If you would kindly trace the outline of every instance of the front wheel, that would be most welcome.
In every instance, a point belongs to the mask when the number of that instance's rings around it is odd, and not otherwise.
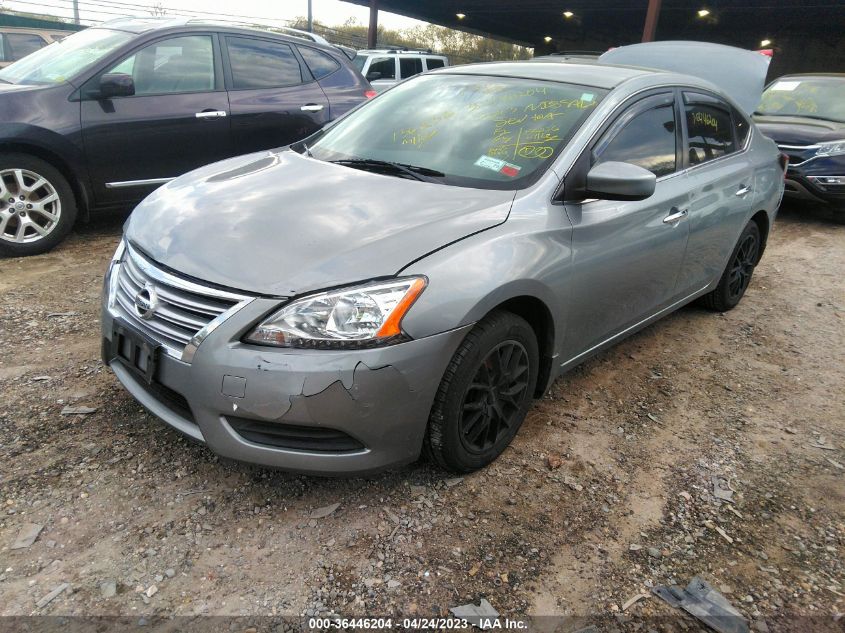
[[[76,218],[76,205],[72,189],[60,172],[47,162],[25,154],[10,153],[0,155],[0,255],[16,257],[44,253],[56,246],[69,232]]]
[[[760,254],[761,242],[759,226],[752,220],[745,227],[730,258],[727,266],[716,288],[701,298],[701,303],[709,309],[722,312],[728,311],[738,305],[749,285]]]
[[[497,311],[484,318],[472,329],[454,355],[440,384],[430,416],[425,442],[425,452],[441,467],[457,472],[469,472],[487,465],[499,456],[510,443],[526,417],[537,384],[539,361],[538,343],[531,327],[523,318],[509,312]]]

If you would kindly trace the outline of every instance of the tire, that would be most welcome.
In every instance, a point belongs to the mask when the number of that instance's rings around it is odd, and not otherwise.
[[[2,153],[0,157],[0,255],[14,257],[34,255],[48,252],[64,239],[74,224],[77,213],[75,196],[68,182],[56,168],[39,158],[20,153]]]
[[[832,218],[834,223],[842,225],[845,225],[845,208],[834,208],[832,211]]]
[[[505,311],[496,311],[481,320],[468,334],[449,363],[435,397],[424,442],[424,453],[439,466],[453,472],[466,473],[483,467],[495,460],[510,443],[522,424],[531,405],[538,377],[539,359],[538,343],[530,325],[521,317]]]
[[[705,307],[714,311],[724,312],[732,309],[738,305],[749,285],[760,254],[761,240],[759,228],[752,219],[745,227],[733,251],[717,287],[709,293],[700,298],[700,303]]]

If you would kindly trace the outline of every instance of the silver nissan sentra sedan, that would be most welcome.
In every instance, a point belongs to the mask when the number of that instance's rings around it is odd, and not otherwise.
[[[783,191],[784,163],[774,144],[756,130],[747,115],[757,102],[766,72],[754,53],[719,46],[705,51],[691,44],[619,48],[597,63],[498,63],[453,67],[406,81],[296,145],[214,163],[181,177],[154,192],[134,210],[106,276],[102,319],[104,360],[138,402],[173,427],[227,457],[300,472],[342,474],[369,472],[413,461],[423,452],[446,469],[465,473],[491,463],[513,439],[532,404],[560,373],[694,299],[719,312],[737,306],[761,257]],[[688,71],[684,73],[620,65],[658,66],[667,59]],[[693,77],[696,58],[719,82]]]

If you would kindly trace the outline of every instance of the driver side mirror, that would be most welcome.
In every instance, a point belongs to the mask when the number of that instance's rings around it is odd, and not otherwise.
[[[115,97],[123,97],[135,95],[135,87],[132,75],[121,73],[107,73],[100,76],[99,87],[99,97],[102,99],[109,99]]]
[[[595,166],[588,172],[586,178],[585,197],[607,200],[633,201],[645,199],[653,195],[656,185],[656,176],[651,172],[639,166],[624,162],[609,161]]]
[[[377,71],[371,71],[367,73],[366,78],[369,81],[373,81],[381,78],[382,74],[381,72]]]

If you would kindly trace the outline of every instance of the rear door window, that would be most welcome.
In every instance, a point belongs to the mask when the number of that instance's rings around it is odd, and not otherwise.
[[[318,80],[336,71],[341,65],[329,55],[325,53],[309,47],[299,47],[300,53],[314,78]]]
[[[404,57],[399,59],[400,67],[400,73],[402,80],[422,72],[422,60],[419,58],[406,58]]]
[[[710,161],[737,151],[737,145],[734,136],[734,124],[731,114],[731,108],[723,101],[709,95],[684,92],[684,106],[688,147],[688,163],[692,166]]]
[[[367,72],[368,76],[371,73],[376,72],[380,73],[379,79],[396,79],[396,57],[380,57],[378,58],[373,58]]]
[[[237,90],[271,88],[297,85],[303,82],[302,69],[291,47],[283,43],[257,39],[227,36],[226,40],[232,75],[233,89]]]

